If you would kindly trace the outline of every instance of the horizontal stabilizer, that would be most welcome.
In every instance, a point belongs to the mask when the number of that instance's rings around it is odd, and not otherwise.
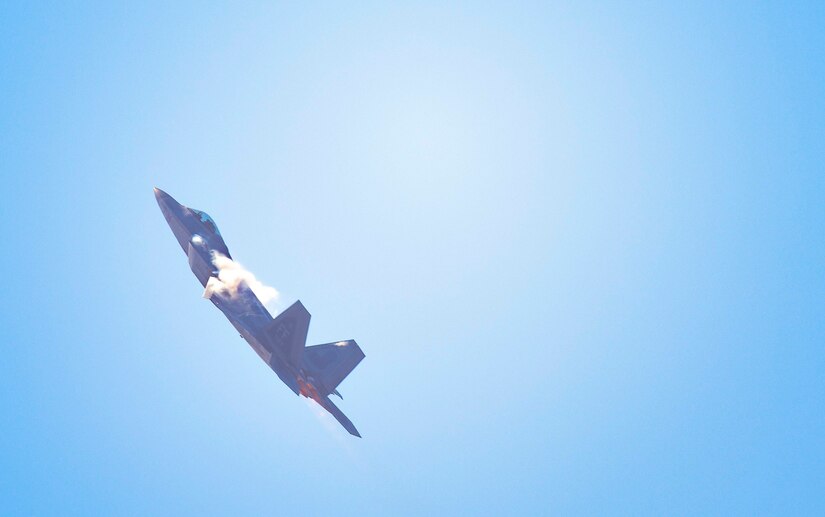
[[[296,302],[270,322],[264,331],[267,339],[267,344],[273,352],[278,348],[294,364],[300,364],[305,346],[311,316],[300,301]]]
[[[360,362],[365,356],[355,340],[349,340],[313,346],[304,348],[304,365],[314,378],[323,385],[325,395],[336,393],[336,388],[343,380]]]

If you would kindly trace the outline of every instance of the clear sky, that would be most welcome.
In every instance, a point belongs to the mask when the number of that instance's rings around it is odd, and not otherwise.
[[[109,4],[4,2],[0,10],[0,147],[3,295],[0,299],[0,513],[34,515],[101,514],[496,515],[535,514],[825,514],[825,5],[821,2],[523,3],[250,3]],[[291,393],[206,300],[152,197],[154,185],[215,218],[235,258],[281,293],[281,309],[300,298],[312,315],[310,344],[356,338],[367,357],[341,386],[341,407],[365,437],[352,438]]]

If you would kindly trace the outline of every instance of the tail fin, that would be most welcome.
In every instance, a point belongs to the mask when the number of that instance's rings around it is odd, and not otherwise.
[[[265,330],[269,346],[280,348],[295,365],[301,363],[311,316],[299,300],[297,301],[271,321]]]
[[[354,340],[349,340],[306,347],[304,351],[304,364],[306,369],[311,372],[313,377],[323,385],[326,391],[325,395],[336,393],[336,388],[351,371],[358,365],[365,355]]]
[[[354,425],[342,411],[330,401],[328,397],[324,397],[319,400],[315,400],[330,413],[331,413],[336,420],[351,434],[357,437],[361,438],[360,434],[357,430]]]

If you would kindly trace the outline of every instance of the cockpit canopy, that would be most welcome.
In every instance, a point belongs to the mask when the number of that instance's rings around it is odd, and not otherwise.
[[[209,215],[204,212],[195,209],[191,209],[200,219],[204,224],[208,230],[215,234],[219,236],[221,235],[213,219]]]

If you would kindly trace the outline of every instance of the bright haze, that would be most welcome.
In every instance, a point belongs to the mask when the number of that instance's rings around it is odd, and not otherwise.
[[[394,3],[165,3],[42,5],[5,2],[0,7],[0,146],[3,295],[0,299],[0,513],[18,515],[520,515],[825,514],[825,59],[823,3],[655,2],[644,5],[536,2]],[[342,406],[364,437],[358,441],[295,398],[207,300],[154,201],[153,186],[214,217],[235,261],[279,293],[280,310],[300,299],[312,315],[308,344],[356,339],[367,357],[340,386]]]

